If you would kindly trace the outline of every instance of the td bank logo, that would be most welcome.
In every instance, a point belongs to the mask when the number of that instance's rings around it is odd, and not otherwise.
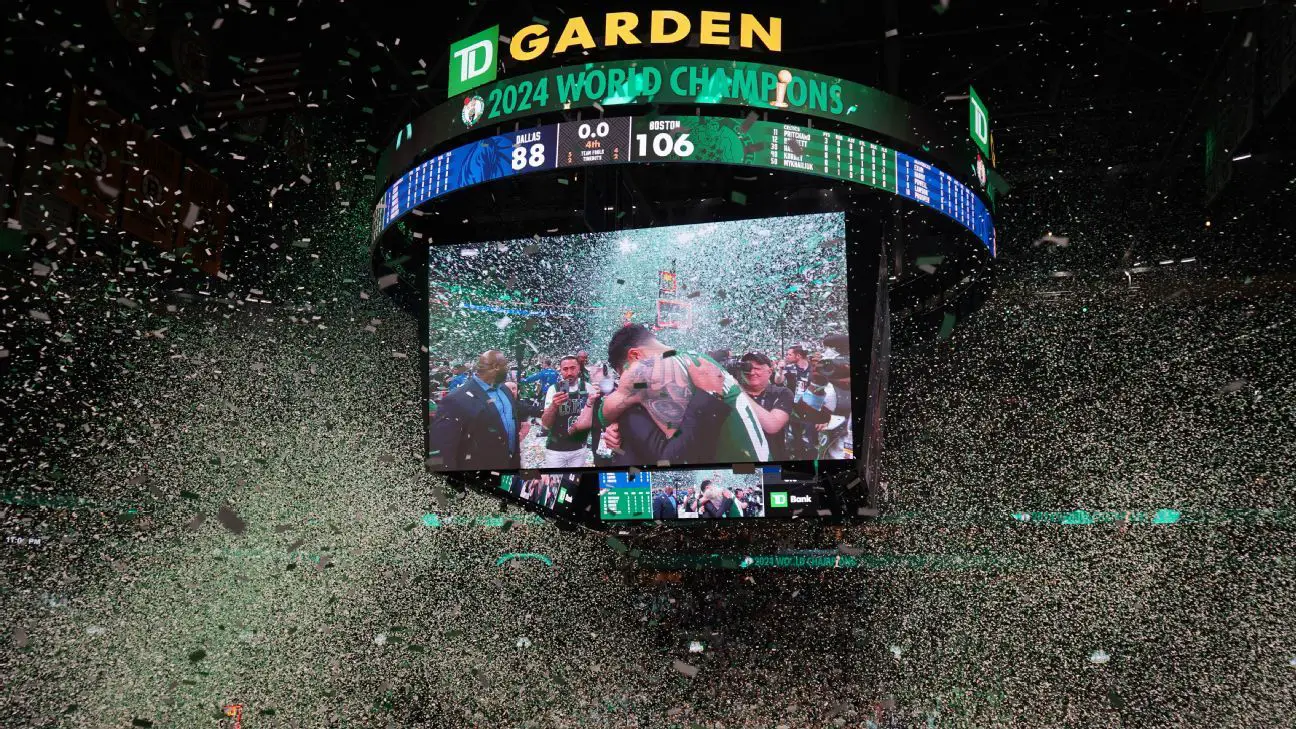
[[[455,96],[465,91],[495,80],[497,73],[497,62],[496,55],[499,38],[499,26],[497,25],[452,44],[451,43],[448,86],[448,96]]]
[[[789,504],[789,496],[788,492],[770,492],[770,504],[771,508],[786,508]]]
[[[673,10],[654,10],[646,13],[629,11],[604,13],[601,27],[595,19],[593,30],[589,21],[579,16],[567,18],[561,30],[554,29],[553,35],[547,24],[537,22],[523,27],[502,39],[497,25],[450,45],[448,95],[452,97],[496,79],[499,56],[506,53],[512,62],[532,61],[547,53],[557,56],[577,50],[587,51],[618,46],[667,45],[696,41],[696,45],[729,48],[736,43],[738,48],[756,51],[758,43],[770,52],[782,52],[782,19],[777,17],[759,18],[751,14],[701,10],[692,15]],[[594,34],[600,30],[604,33],[600,39]]]

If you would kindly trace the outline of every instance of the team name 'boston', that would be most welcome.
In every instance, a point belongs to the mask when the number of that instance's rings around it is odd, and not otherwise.
[[[607,47],[643,44],[662,45],[683,42],[693,31],[693,20],[682,12],[670,10],[652,10],[646,28],[642,28],[640,14],[635,12],[612,12],[605,15],[603,45]],[[595,49],[599,47],[585,19],[581,17],[571,17],[567,21],[550,49],[549,27],[541,24],[528,25],[514,34],[509,42],[509,53],[515,61],[532,61],[547,52],[556,55],[574,49]],[[774,52],[781,51],[781,18],[772,18],[764,25],[753,15],[742,13],[737,20],[738,46],[747,49],[754,48],[758,38],[765,49]],[[731,43],[732,18],[729,12],[701,11],[698,20],[699,44],[729,47]]]

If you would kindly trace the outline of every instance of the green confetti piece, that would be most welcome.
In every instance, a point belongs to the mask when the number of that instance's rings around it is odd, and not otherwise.
[[[948,338],[951,336],[956,320],[956,316],[952,313],[946,312],[939,334],[939,338],[943,340]]]
[[[1151,523],[1158,524],[1173,524],[1178,522],[1181,518],[1181,514],[1178,510],[1164,509],[1159,509],[1155,514]]]

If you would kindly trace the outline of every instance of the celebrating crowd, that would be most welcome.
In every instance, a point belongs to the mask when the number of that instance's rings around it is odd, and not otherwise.
[[[538,371],[524,377],[501,350],[485,351],[469,366],[442,367],[432,371],[433,388],[441,392],[433,399],[429,438],[429,464],[442,470],[502,470],[660,465],[752,463],[846,459],[852,457],[849,345],[846,336],[828,336],[815,352],[803,344],[792,345],[779,361],[755,350],[734,358],[726,349],[703,353],[671,348],[643,325],[627,324],[611,335],[605,362],[591,366],[586,351],[554,359],[541,359]],[[522,452],[532,430],[544,442],[540,453]]]
[[[677,490],[669,485],[653,491],[653,519],[658,520],[696,518],[716,519],[727,518],[760,517],[764,515],[763,495],[759,486],[741,486],[731,489],[711,479],[705,479],[698,485]]]

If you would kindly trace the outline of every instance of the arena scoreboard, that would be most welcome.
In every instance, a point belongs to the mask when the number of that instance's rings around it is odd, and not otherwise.
[[[496,26],[452,44],[447,99],[400,126],[378,162],[370,242],[375,275],[398,302],[422,299],[428,468],[456,485],[484,489],[571,524],[623,535],[659,534],[660,522],[849,519],[875,512],[890,352],[891,297],[901,314],[949,312],[953,303],[971,300],[998,248],[992,208],[1008,185],[996,174],[989,111],[969,87],[970,117],[946,119],[891,94],[837,76],[785,67],[776,56],[763,59],[652,58],[578,59],[566,51],[599,47],[564,28],[552,49],[565,65],[499,79],[503,51],[545,52],[543,23],[503,37]],[[945,255],[937,274],[890,276],[911,240]],[[576,360],[584,377],[565,372],[560,394],[551,365]],[[628,164],[644,166],[633,173],[583,169]],[[730,176],[759,183],[732,190]],[[787,411],[783,426],[761,412]],[[482,408],[482,392],[505,405]],[[424,281],[409,279],[422,266]]]
[[[883,190],[936,210],[973,232],[993,256],[997,245],[991,213],[980,197],[953,176],[906,153],[845,134],[747,117],[654,116],[600,118],[547,125],[503,134],[465,144],[428,159],[397,179],[386,191],[375,210],[373,234],[375,238],[401,217],[425,202],[460,189],[511,176],[558,169],[621,163],[713,163],[800,172]]]

